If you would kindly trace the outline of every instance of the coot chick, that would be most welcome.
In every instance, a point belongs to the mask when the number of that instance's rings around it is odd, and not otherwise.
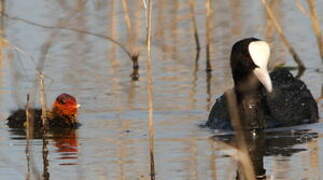
[[[278,68],[269,74],[267,70],[267,66],[270,53],[270,49],[268,43],[255,38],[248,38],[239,41],[234,44],[232,48],[230,60],[232,75],[234,82],[234,86],[233,90],[235,94],[239,116],[243,129],[259,129],[290,126],[308,123],[313,123],[318,121],[318,107],[311,93],[306,86],[301,80],[294,78],[292,74],[285,68]],[[230,115],[228,109],[228,100],[224,94],[217,99],[210,112],[206,126],[215,129],[232,130],[232,124],[230,120]]]
[[[68,94],[64,93],[57,97],[54,103],[51,111],[46,111],[48,126],[50,128],[75,128],[80,125],[77,120],[76,117],[79,105],[74,97]],[[19,109],[11,113],[13,114],[7,118],[7,125],[11,128],[25,128],[27,124],[26,121],[26,116],[25,109]],[[30,109],[31,117],[33,118],[33,122],[34,128],[38,129],[42,127],[41,109]]]

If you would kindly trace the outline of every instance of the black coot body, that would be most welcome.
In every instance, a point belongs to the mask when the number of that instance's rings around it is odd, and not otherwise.
[[[270,75],[273,85],[273,91],[270,95],[266,93],[264,89],[262,89],[262,97],[265,103],[263,108],[267,109],[264,114],[265,120],[265,128],[283,127],[296,125],[308,123],[314,123],[318,121],[318,108],[316,103],[311,93],[307,88],[305,84],[301,80],[294,78],[292,74],[288,70],[284,68],[279,68],[270,73]],[[228,111],[227,106],[227,102],[226,97],[223,95],[216,99],[216,101],[212,108],[207,121],[206,125],[214,129],[218,129],[231,130],[232,128]]]
[[[240,119],[245,129],[258,129],[290,126],[308,123],[313,123],[318,121],[318,107],[311,93],[306,86],[301,80],[294,78],[292,74],[285,68],[277,68],[268,75],[267,66],[269,55],[269,45],[259,39],[253,38],[248,38],[237,42],[233,47],[231,53],[231,64],[232,74],[234,81],[234,92],[235,92]],[[229,130],[233,129],[230,118],[226,96],[222,94],[216,101],[210,112],[208,120],[206,124],[209,128],[218,129]],[[263,52],[264,57],[261,56]]]

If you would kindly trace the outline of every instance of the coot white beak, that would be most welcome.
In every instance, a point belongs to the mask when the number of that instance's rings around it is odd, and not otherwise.
[[[270,54],[270,48],[268,43],[264,41],[254,41],[250,43],[248,47],[249,53],[251,57],[254,64],[258,66],[253,71],[256,76],[258,79],[264,86],[268,92],[272,92],[272,83],[269,74],[267,70],[267,66]]]
[[[273,92],[272,91],[272,84],[268,71],[265,69],[259,68],[255,68],[253,71],[258,80],[260,81],[269,93]]]

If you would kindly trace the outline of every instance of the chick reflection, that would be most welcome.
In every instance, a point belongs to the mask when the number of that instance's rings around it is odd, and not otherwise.
[[[294,130],[278,131],[264,132],[265,131],[261,130],[256,131],[248,131],[244,132],[246,143],[247,148],[253,167],[255,174],[257,179],[266,179],[266,170],[264,166],[264,156],[275,156],[279,155],[284,156],[290,156],[294,154],[302,151],[306,151],[308,149],[295,147],[295,145],[305,143],[313,140],[318,137],[318,133],[307,130]],[[225,135],[221,136],[214,136],[212,139],[222,141],[233,146],[236,146],[236,138],[232,135]],[[240,166],[237,171],[237,175],[236,179],[244,179],[242,176],[243,168]]]
[[[48,131],[45,139],[51,144],[52,144],[56,147],[55,152],[57,152],[60,160],[71,160],[76,159],[78,158],[79,146],[77,133],[77,129],[73,128],[64,128],[60,129],[49,129],[49,131]],[[21,128],[13,128],[9,130],[11,134],[11,139],[22,140],[26,139],[26,130]],[[43,135],[43,131],[40,129],[34,129],[32,137],[32,139],[44,139]],[[60,165],[77,165],[73,162],[69,161],[64,161],[64,163],[60,163]]]
[[[54,144],[57,149],[56,148],[56,152],[58,152],[60,156],[59,159],[67,160],[68,159],[77,159],[78,157],[79,146],[77,136],[75,129],[69,129],[62,132],[63,131],[57,132],[56,131],[53,135]],[[62,163],[59,165],[75,165],[75,163]]]

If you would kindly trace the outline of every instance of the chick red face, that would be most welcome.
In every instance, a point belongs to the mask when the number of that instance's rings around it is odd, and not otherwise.
[[[72,96],[68,94],[64,93],[60,95],[56,98],[56,99],[53,106],[53,111],[58,114],[60,115],[67,116],[72,116],[77,114],[77,110],[79,105],[78,106],[76,99]]]

